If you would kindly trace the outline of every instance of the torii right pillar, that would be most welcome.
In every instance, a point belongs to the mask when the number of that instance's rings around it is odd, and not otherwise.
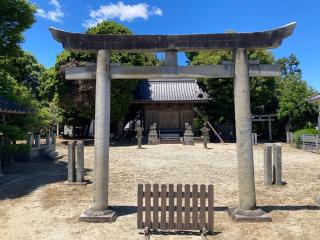
[[[235,113],[236,130],[237,150],[238,177],[239,191],[239,207],[235,208],[229,208],[228,213],[234,221],[250,221],[254,222],[259,221],[273,221],[262,209],[257,209],[256,206],[255,180],[254,175],[253,148],[251,133],[252,135],[252,126],[250,98],[249,75],[249,68],[247,52],[246,48],[239,48],[234,50],[234,91]]]

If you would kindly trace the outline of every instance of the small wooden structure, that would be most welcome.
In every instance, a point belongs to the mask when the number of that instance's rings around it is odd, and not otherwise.
[[[213,215],[214,209],[213,204],[214,198],[213,189],[213,185],[207,185],[201,184],[199,190],[199,185],[194,184],[192,187],[188,184],[184,185],[184,192],[183,189],[182,184],[178,184],[175,191],[173,184],[165,185],[164,183],[159,190],[159,184],[153,184],[152,190],[150,184],[138,184],[138,198],[137,221],[137,229],[145,229],[146,238],[149,239],[149,234],[151,229],[155,231],[162,230],[176,230],[181,231],[200,230],[203,237],[209,232],[213,231]]]

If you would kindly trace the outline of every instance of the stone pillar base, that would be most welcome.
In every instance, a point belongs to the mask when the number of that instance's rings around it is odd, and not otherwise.
[[[117,217],[117,213],[114,211],[110,209],[101,211],[95,211],[91,209],[89,209],[82,213],[79,219],[80,221],[97,223],[102,222],[113,222],[115,221]]]
[[[89,183],[85,181],[81,182],[73,182],[65,181],[64,184],[67,185],[81,185],[79,186],[83,185],[87,185]]]
[[[246,210],[238,208],[228,208],[227,212],[230,217],[231,217],[233,221],[238,222],[272,222],[272,218],[266,213],[261,209],[250,210]]]
[[[316,204],[320,205],[320,195],[316,197]]]

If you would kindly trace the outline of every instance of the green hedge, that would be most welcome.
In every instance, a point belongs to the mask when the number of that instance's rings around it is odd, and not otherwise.
[[[317,129],[313,129],[313,128],[311,129],[307,128],[305,129],[301,129],[294,132],[293,135],[294,143],[295,141],[296,145],[298,145],[302,143],[301,138],[303,134],[313,134],[315,135],[319,133]]]
[[[31,150],[31,146],[28,144],[8,144],[0,146],[0,153],[14,154],[15,153],[29,153]]]

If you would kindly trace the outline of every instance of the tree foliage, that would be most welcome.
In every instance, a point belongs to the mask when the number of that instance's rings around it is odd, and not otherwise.
[[[36,9],[34,5],[30,4],[30,2],[26,0],[0,0],[0,5],[0,56],[13,55],[17,53],[20,49],[19,44],[24,40],[22,33],[26,30],[31,27],[35,20],[34,15],[33,15]]]

